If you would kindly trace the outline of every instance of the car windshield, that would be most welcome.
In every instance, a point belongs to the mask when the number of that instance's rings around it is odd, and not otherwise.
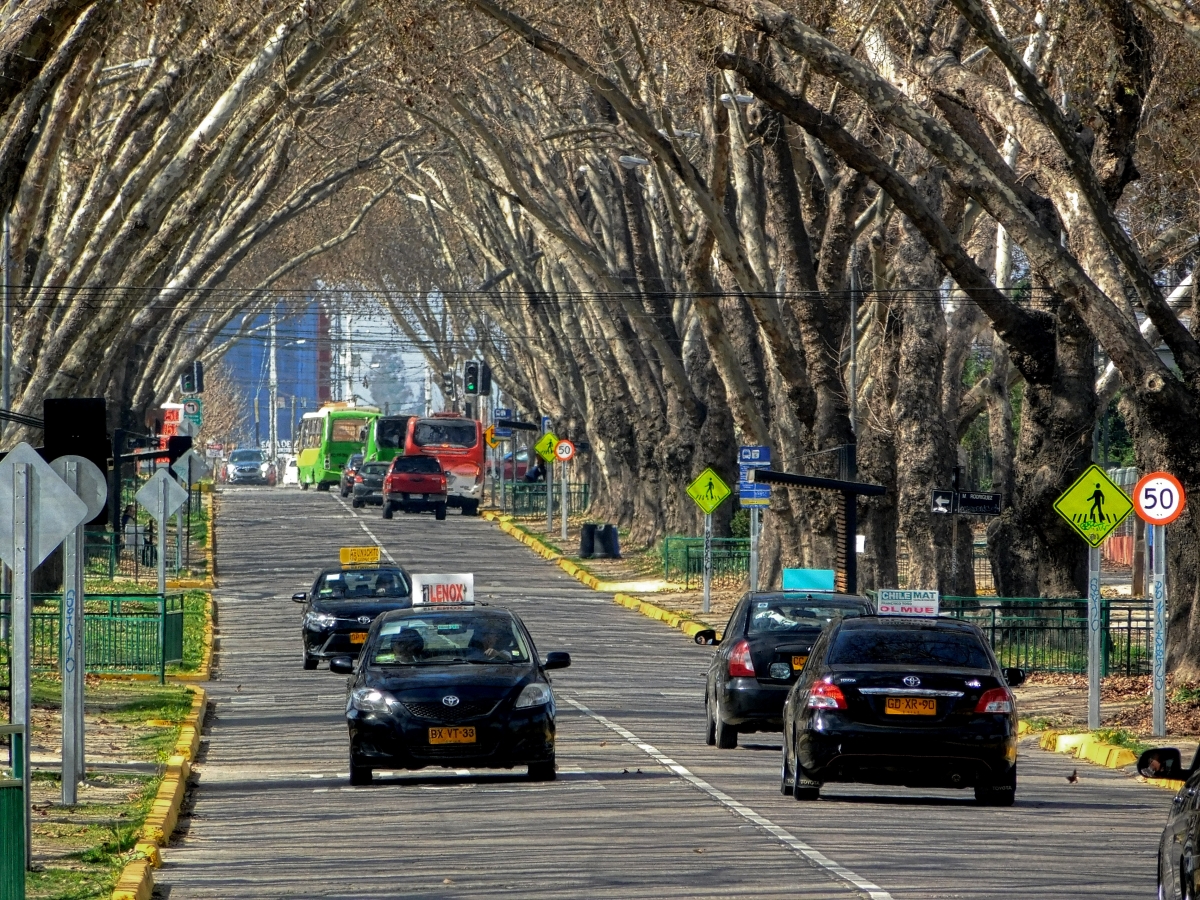
[[[414,442],[420,446],[446,446],[470,448],[475,446],[477,442],[476,426],[473,422],[449,420],[444,421],[434,420],[421,420],[414,430]]]
[[[260,463],[263,459],[262,451],[252,450],[236,450],[231,453],[230,457],[230,461],[234,463]]]
[[[976,635],[963,631],[938,630],[930,628],[847,628],[838,635],[828,657],[829,665],[871,665],[928,666],[983,669],[990,669],[992,665],[988,653]]]
[[[346,469],[356,469],[361,465],[363,458],[363,454],[352,454],[348,459],[346,465]]]
[[[390,419],[386,418],[378,420],[376,436],[377,445],[381,448],[394,449],[403,448],[409,417],[398,419]]]
[[[323,573],[317,585],[317,598],[324,600],[345,600],[352,601],[380,597],[405,597],[410,595],[410,585],[403,572],[398,569],[368,568]]]
[[[855,606],[832,604],[822,604],[819,599],[804,598],[795,600],[779,599],[751,602],[747,633],[753,635],[824,627],[835,619],[862,616],[865,610]]]
[[[385,474],[388,468],[388,463],[372,462],[363,464],[360,470],[361,474],[368,475],[379,476]]]
[[[438,474],[442,471],[440,462],[435,457],[421,456],[398,457],[393,464],[393,471],[398,473],[413,474]]]
[[[370,660],[373,664],[383,666],[427,666],[461,664],[508,665],[529,663],[531,656],[530,650],[521,630],[512,616],[498,612],[465,611],[456,613],[448,612],[405,618],[383,624],[376,637]]]
[[[339,418],[333,420],[331,424],[330,441],[335,442],[359,442],[361,432],[368,421],[364,418]]]

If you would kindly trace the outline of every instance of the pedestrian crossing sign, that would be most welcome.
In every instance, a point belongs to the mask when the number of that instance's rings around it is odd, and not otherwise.
[[[1097,465],[1092,465],[1054,502],[1054,508],[1090,546],[1097,547],[1116,529],[1132,510],[1132,503],[1122,488],[1109,478],[1106,472]]]
[[[711,514],[726,499],[732,494],[731,490],[728,486],[711,468],[707,468],[687,487],[687,493],[702,510],[707,515]]]

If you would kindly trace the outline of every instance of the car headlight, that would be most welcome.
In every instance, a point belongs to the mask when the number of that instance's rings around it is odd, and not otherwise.
[[[520,709],[544,705],[551,702],[553,698],[550,686],[541,682],[534,682],[529,684],[523,689],[516,702],[515,708]]]
[[[314,630],[324,630],[333,627],[337,621],[335,617],[328,614],[316,612],[309,612],[305,614],[304,621],[305,626]]]
[[[260,464],[260,469],[263,474],[266,474],[270,466],[269,462],[264,462]]]
[[[350,699],[350,704],[353,708],[363,712],[373,712],[386,713],[391,712],[394,706],[398,705],[396,700],[389,693],[370,688],[358,688],[351,692]]]

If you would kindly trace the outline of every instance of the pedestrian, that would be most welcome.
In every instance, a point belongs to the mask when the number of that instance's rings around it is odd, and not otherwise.
[[[533,483],[544,480],[545,474],[540,459],[534,459],[532,467],[527,468],[523,481],[529,483]]]
[[[136,508],[132,503],[126,506],[122,515],[118,539],[122,545],[136,551],[137,541]]]
[[[152,518],[147,524],[144,534],[144,539],[142,547],[142,565],[149,567],[157,565],[157,557],[155,543],[155,523]]]

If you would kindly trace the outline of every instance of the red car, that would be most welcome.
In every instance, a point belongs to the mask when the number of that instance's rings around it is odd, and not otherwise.
[[[400,509],[407,513],[432,510],[439,521],[445,519],[447,506],[447,478],[438,459],[432,456],[416,455],[407,455],[395,458],[383,482],[382,501],[382,514],[384,519],[391,519],[395,510]]]

